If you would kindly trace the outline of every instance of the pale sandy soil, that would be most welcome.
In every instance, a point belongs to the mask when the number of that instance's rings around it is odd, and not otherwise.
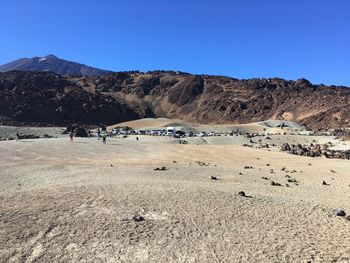
[[[78,139],[72,144],[65,138],[0,142],[0,262],[350,262],[350,221],[332,215],[333,208],[341,208],[350,213],[350,162],[345,160],[300,157],[284,153],[243,147],[238,145],[194,144],[183,145],[171,143],[172,139],[147,136],[136,142],[135,137],[108,139],[106,146],[96,139]],[[137,214],[144,216],[145,222],[134,222],[131,218]],[[299,185],[290,182],[286,188],[287,174],[296,179]],[[154,171],[155,167],[167,166],[167,171]],[[238,196],[238,191],[245,191],[249,197]],[[270,185],[271,180],[281,183],[280,187]],[[211,163],[206,166],[200,166],[197,161]],[[321,186],[322,179],[328,182],[328,186]],[[219,180],[211,180],[210,176],[217,176]],[[251,165],[254,169],[243,169]],[[261,179],[268,176],[269,180]]]
[[[119,127],[127,126],[137,130],[142,129],[156,129],[163,128],[169,126],[181,127],[187,130],[198,132],[213,132],[229,133],[233,130],[240,130],[244,132],[253,133],[270,133],[274,134],[281,133],[288,133],[286,134],[295,133],[299,133],[308,134],[304,127],[292,122],[276,120],[269,120],[260,122],[244,124],[196,124],[192,123],[182,120],[177,119],[159,118],[146,118],[132,121],[124,122],[109,126],[108,129]],[[276,126],[283,123],[287,124],[291,127],[282,128]]]

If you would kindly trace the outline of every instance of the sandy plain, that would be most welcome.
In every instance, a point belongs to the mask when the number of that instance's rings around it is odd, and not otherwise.
[[[60,138],[0,142],[0,262],[350,262],[350,221],[333,215],[333,209],[340,208],[350,213],[350,164],[348,160],[300,157],[280,152],[276,149],[258,149],[242,146],[226,137],[207,139],[206,143],[195,142],[183,145],[170,138],[146,136],[139,136],[139,142],[133,135],[126,139],[108,137],[106,146],[95,138],[76,138],[72,144],[66,137]],[[142,216],[145,221],[137,222],[132,219],[136,215]],[[165,166],[166,171],[155,171],[154,168]],[[282,186],[272,186],[270,181],[278,182]],[[245,191],[246,197],[238,195],[239,191]],[[297,182],[287,182],[291,177]],[[220,180],[211,180],[213,175]],[[330,185],[321,185],[322,180]],[[307,135],[303,140],[311,140]]]

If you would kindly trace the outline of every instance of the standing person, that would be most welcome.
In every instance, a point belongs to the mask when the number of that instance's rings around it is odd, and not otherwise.
[[[100,140],[101,132],[99,128],[98,128],[97,132],[98,138],[98,140]]]
[[[73,141],[74,134],[72,130],[69,136],[70,138],[70,142],[74,142]]]
[[[20,140],[20,136],[19,132],[16,132],[16,141],[19,141]]]
[[[139,141],[139,139],[140,138],[136,137],[136,140]]]
[[[88,138],[92,137],[91,136],[91,130],[89,128],[87,134],[88,132]]]
[[[107,135],[105,132],[102,136],[102,143],[105,144],[106,144],[106,141]]]

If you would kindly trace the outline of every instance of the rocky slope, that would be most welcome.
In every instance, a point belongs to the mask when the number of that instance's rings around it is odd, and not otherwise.
[[[137,118],[137,115],[125,105],[118,102],[109,96],[103,95],[99,92],[89,92],[84,90],[73,81],[55,74],[51,73],[15,72],[0,73],[0,123],[7,124],[15,124],[64,125],[70,123],[95,124],[104,124],[113,123],[133,118]]]
[[[93,76],[97,77],[111,72],[99,69],[74,62],[61,59],[53,55],[46,55],[48,56],[41,57],[25,58],[19,59],[9,63],[0,66],[0,72],[4,72],[17,70],[26,71],[40,71],[38,72],[47,71],[51,71],[57,74],[64,76],[69,76],[73,75],[82,76]]]
[[[331,87],[320,85],[312,85],[309,81],[302,79],[295,81],[289,81],[277,78],[269,79],[258,79],[240,80],[222,76],[192,75],[183,73],[158,71],[146,73],[131,72],[127,73],[118,73],[102,76],[91,81],[93,86],[98,90],[128,104],[142,116],[160,116],[172,118],[178,118],[201,123],[244,123],[269,119],[282,119],[299,122],[312,128],[350,127],[350,89],[345,87]]]
[[[160,117],[177,118],[200,123],[244,123],[272,119],[282,119],[299,122],[313,129],[320,129],[340,127],[350,127],[350,89],[345,87],[314,85],[304,79],[289,81],[277,78],[240,80],[221,76],[195,75],[170,71],[155,71],[147,73],[131,72],[119,72],[96,77],[66,78],[50,73],[10,72],[0,74],[0,113],[3,122],[37,122],[49,124],[60,124],[69,122],[92,123],[114,123],[120,120],[128,120],[143,117]]]

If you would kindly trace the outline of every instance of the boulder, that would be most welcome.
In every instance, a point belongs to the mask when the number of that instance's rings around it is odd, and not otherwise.
[[[345,217],[346,215],[345,211],[341,209],[335,209],[333,212],[334,215],[336,216]]]
[[[291,151],[291,148],[289,144],[287,143],[283,143],[281,147],[281,151]]]

